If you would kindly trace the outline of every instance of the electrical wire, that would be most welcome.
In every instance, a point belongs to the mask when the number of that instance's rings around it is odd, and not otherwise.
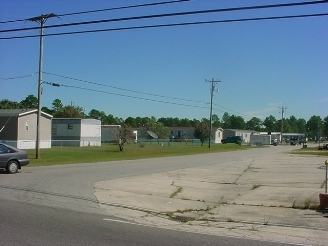
[[[70,88],[74,88],[78,89],[91,91],[100,93],[109,94],[117,96],[148,101],[175,105],[182,106],[197,108],[207,109],[210,107],[205,107],[193,105],[178,103],[159,100],[146,98],[138,97],[134,96],[126,95],[110,92],[103,91],[99,90],[86,88],[84,87],[61,84],[57,82],[51,82],[43,81],[44,84],[48,84],[54,86],[61,87],[59,86]],[[146,93],[141,93],[142,94],[161,97],[171,99],[182,100],[192,102],[200,102],[205,103],[201,101],[196,101],[185,99],[175,98],[158,95],[154,94]],[[223,108],[227,110],[228,111],[235,112],[239,114],[238,116],[243,116],[247,118],[251,119],[252,117],[247,116],[232,110],[225,107],[220,106],[213,103],[213,105],[215,105]],[[213,107],[213,111],[223,112],[223,113],[227,111],[217,109]],[[91,84],[106,86],[106,85],[91,82]],[[72,79],[78,81],[90,83],[87,81],[85,81],[77,79]],[[123,89],[124,90],[132,92],[140,93],[141,92]],[[66,78],[70,78],[68,77],[62,76],[58,75],[58,76]],[[48,74],[52,74],[50,73],[45,73]],[[108,86],[106,87],[110,87],[112,86]]]
[[[158,97],[170,99],[185,101],[189,102],[204,103],[203,101],[199,101],[195,100],[178,98],[174,97],[165,96],[156,94],[142,92],[134,90],[127,89],[119,87],[112,86],[94,82],[89,81],[75,78],[64,76],[52,73],[46,72],[42,72],[45,74],[52,75],[63,78],[77,81],[90,84],[107,87],[119,90],[121,90],[136,93],[145,95]]]
[[[328,3],[328,1],[324,1],[319,1],[305,2],[293,3],[283,4],[261,5],[251,6],[239,7],[219,9],[203,10],[195,11],[179,12],[163,14],[149,15],[129,17],[102,20],[71,23],[55,25],[46,26],[42,27],[45,29],[50,28],[66,27],[71,26],[86,25],[103,23],[134,20],[148,19],[168,17],[179,16],[206,14],[212,13],[225,12],[237,11],[248,10],[265,9],[270,8],[275,8],[288,7],[297,6],[312,5],[317,4]],[[0,30],[0,33],[11,32],[21,31],[34,30],[39,29],[39,27],[33,27],[29,28],[24,28],[14,29]]]
[[[230,109],[216,104],[214,102],[213,105],[220,107],[229,111],[232,112],[236,113],[240,116],[242,116],[248,118],[253,118],[251,117],[236,111]],[[223,112],[224,111],[220,110],[221,111]]]
[[[209,109],[206,107],[198,106],[172,102],[158,100],[146,98],[139,97],[126,95],[110,92],[103,91],[94,89],[91,89],[83,87],[68,85],[62,84],[55,82],[51,82],[43,81],[44,84],[48,84],[52,85],[54,84],[57,86],[61,86],[65,87],[78,89],[91,91],[101,93],[113,95],[123,97],[129,98],[142,100],[156,102],[175,105],[181,106],[185,106],[189,107],[198,108]]]
[[[165,27],[184,26],[191,25],[210,24],[225,23],[238,22],[251,21],[270,20],[285,19],[300,18],[315,17],[328,16],[328,13],[320,13],[318,14],[311,14],[295,15],[283,16],[263,17],[251,18],[233,19],[223,20],[211,21],[189,22],[182,23],[164,24],[154,25],[138,26],[128,27],[116,28],[102,29],[82,31],[64,32],[60,33],[44,34],[43,37],[50,36],[57,36],[66,35],[79,34],[90,33],[105,32],[114,31],[131,30],[138,29],[157,28]],[[6,40],[26,38],[33,38],[41,36],[39,34],[37,35],[14,36],[10,37],[2,38],[0,38],[0,40]]]
[[[192,1],[190,0],[174,0],[174,1],[156,2],[155,3],[143,4],[133,5],[120,7],[116,7],[104,9],[95,10],[78,12],[65,14],[57,15],[60,17],[64,16],[68,16],[75,15],[92,13],[108,11],[125,9],[143,7],[154,6],[168,4],[184,2]]]
[[[166,96],[155,94],[141,92],[133,90],[126,89],[107,85],[93,82],[85,80],[79,79],[47,72],[42,72],[45,74],[52,75],[64,78],[82,82],[91,84],[96,85],[112,88],[125,91],[142,94],[150,96],[154,96],[164,98],[178,100],[190,102],[202,103],[206,103],[204,101],[200,101],[188,99],[179,98]],[[136,99],[148,100],[156,102],[166,103],[177,104],[175,105],[194,107],[202,108],[206,108],[207,109],[208,107],[195,106],[183,104],[168,102],[156,100],[137,97],[119,94],[113,93],[90,89],[85,88],[85,89],[90,90],[97,92],[101,92],[118,96],[126,97],[130,97]],[[217,106],[221,108],[226,109],[226,111],[214,108],[213,106],[214,111],[222,112],[226,112],[227,111],[236,113],[240,116],[246,117],[251,119],[252,117],[246,115],[225,107],[213,103],[213,105]],[[29,75],[20,76],[7,78],[0,78],[0,80],[9,80],[30,77],[38,73],[39,72],[35,72]],[[61,85],[61,84],[43,81],[42,83],[49,84],[53,86],[61,86],[77,88],[82,89],[82,87],[77,87],[65,85]]]
[[[29,75],[25,75],[16,77],[4,78],[0,78],[0,80],[10,80],[23,78],[30,77],[36,74],[37,73],[39,72],[35,72]]]
[[[102,9],[86,11],[77,12],[64,14],[56,15],[59,17],[75,15],[92,13],[109,11],[116,10],[126,9],[133,8],[144,7],[160,5],[175,3],[192,1],[190,0],[175,0],[173,1],[158,2],[154,3],[142,4],[126,6],[117,7]],[[17,19],[19,20],[5,21],[0,21],[0,24],[2,24],[18,22],[26,21],[26,19]]]

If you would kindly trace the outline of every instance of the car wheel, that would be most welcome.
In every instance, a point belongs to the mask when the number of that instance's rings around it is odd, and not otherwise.
[[[18,170],[19,166],[17,162],[18,161],[10,161],[7,166],[6,171],[7,169],[7,173],[12,174],[16,173]]]

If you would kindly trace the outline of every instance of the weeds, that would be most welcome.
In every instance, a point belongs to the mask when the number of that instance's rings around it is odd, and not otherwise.
[[[292,204],[292,206],[290,207],[295,208],[296,206],[296,199],[295,198],[291,200]]]
[[[169,211],[165,213],[167,214],[166,215],[171,218],[173,217],[174,213],[175,212]]]
[[[260,187],[261,185],[258,183],[254,184],[253,183],[252,190],[254,190]]]
[[[268,225],[269,221],[270,221],[270,217],[268,218],[267,219],[264,213],[263,224],[264,225]]]
[[[174,216],[174,212],[170,211],[168,211],[167,213],[166,211],[166,215],[172,220],[181,222],[185,223],[190,221],[194,221],[196,219],[192,217],[178,216]]]
[[[218,203],[220,204],[218,205],[227,204],[227,202],[224,198],[224,196],[221,196],[221,197]]]
[[[307,198],[304,203],[304,209],[309,209],[311,206],[312,200],[309,198]]]
[[[232,218],[228,217],[227,220],[227,222],[235,222]]]
[[[139,142],[139,146],[142,148],[145,147],[145,144],[141,142],[140,144]]]
[[[323,181],[322,186],[321,184],[320,188],[324,188],[326,183],[326,181]]]
[[[177,190],[172,193],[171,192],[170,198],[172,198],[176,196],[177,195],[182,192],[183,188],[184,187],[178,187]]]

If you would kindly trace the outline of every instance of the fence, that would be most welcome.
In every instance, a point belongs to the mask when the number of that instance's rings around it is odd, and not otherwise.
[[[21,149],[35,149],[36,147],[36,141],[34,140],[22,140],[18,141],[8,140],[0,140],[1,143],[7,144],[14,147]],[[45,140],[47,141],[40,141],[39,144],[40,148],[51,148],[51,141],[49,140]]]

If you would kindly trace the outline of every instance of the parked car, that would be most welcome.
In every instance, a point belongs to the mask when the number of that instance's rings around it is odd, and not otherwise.
[[[278,140],[276,139],[271,139],[271,145],[276,146],[278,145]]]
[[[298,138],[291,138],[289,141],[291,145],[295,145],[303,143],[302,142],[302,140]]]
[[[242,140],[243,140],[241,136],[231,136],[229,137],[228,137],[224,139],[221,140],[221,143],[225,144],[229,143],[233,143],[238,144],[242,142]]]
[[[8,173],[12,174],[17,172],[21,167],[29,164],[29,161],[27,153],[23,150],[19,149],[3,143],[0,143],[0,169],[6,169],[7,173]]]

